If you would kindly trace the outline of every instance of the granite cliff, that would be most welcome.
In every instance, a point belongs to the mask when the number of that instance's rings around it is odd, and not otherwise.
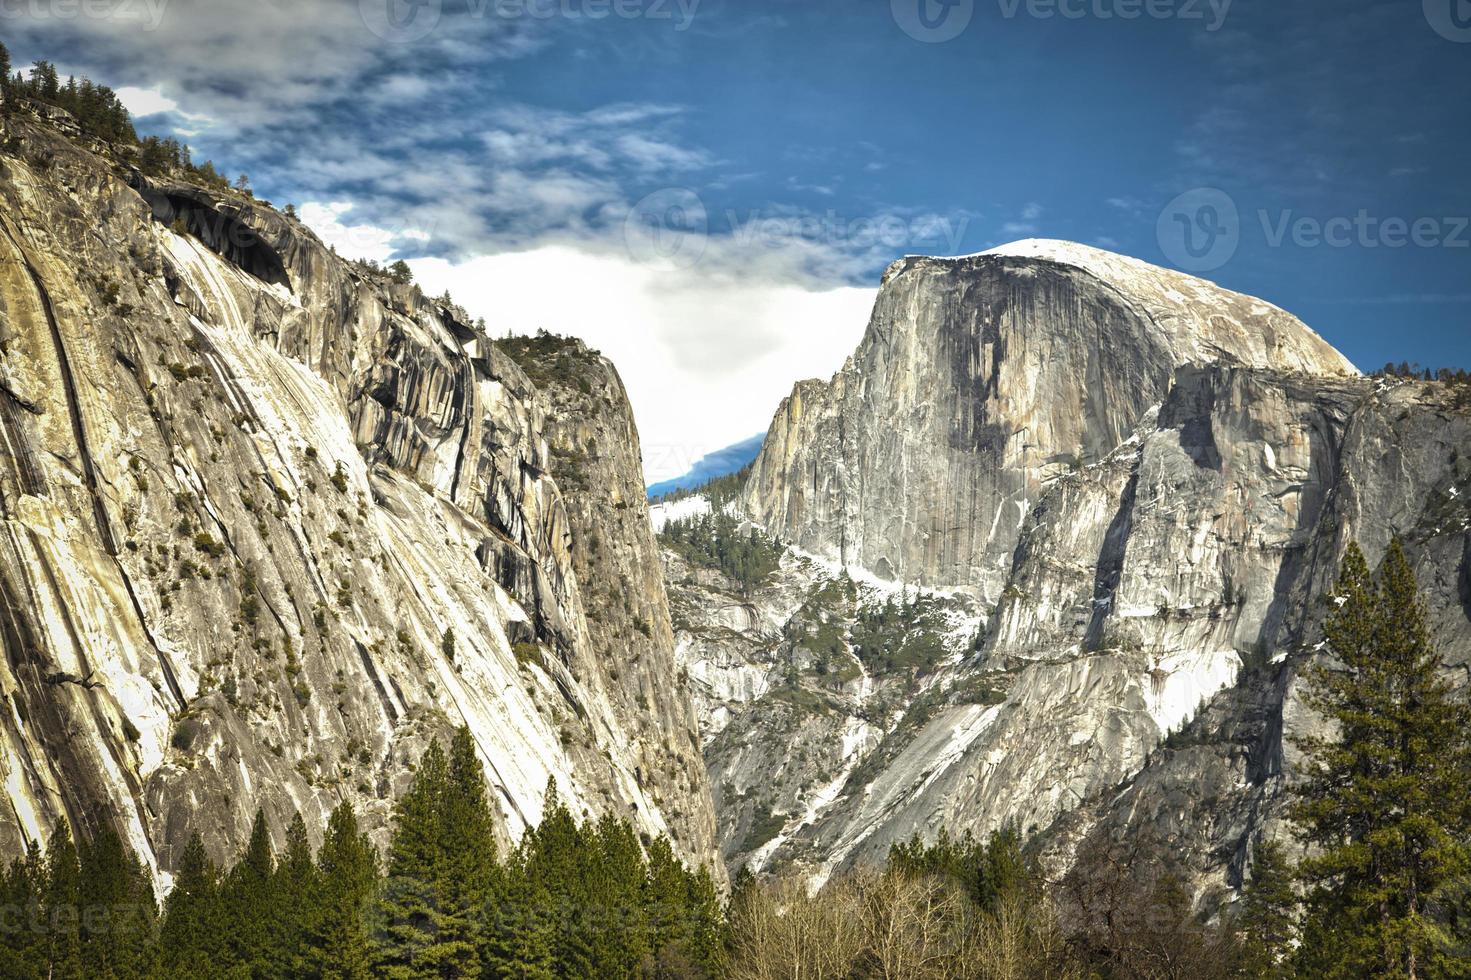
[[[891,843],[917,833],[988,831],[1010,823],[1039,833],[1058,869],[1088,846],[1147,834],[1187,867],[1203,895],[1239,886],[1253,840],[1279,834],[1292,731],[1317,724],[1299,704],[1299,669],[1317,653],[1324,601],[1346,545],[1356,538],[1376,561],[1394,534],[1405,538],[1428,594],[1448,670],[1464,683],[1471,653],[1471,417],[1442,384],[1369,380],[1300,321],[1269,304],[1136,261],[1063,242],[1026,242],[963,259],[906,258],[888,269],[865,340],[833,380],[801,382],[780,408],[734,511],[788,548],[779,574],[751,591],[666,555],[682,655],[695,677],[700,714],[719,723],[705,745],[727,858],[770,869],[790,864],[816,876],[883,857]],[[904,607],[877,642],[871,625],[893,606]]]
[[[644,835],[667,833],[690,862],[714,860],[713,820],[688,696],[675,671],[667,606],[644,502],[637,435],[616,370],[586,347],[544,339],[500,348],[458,308],[337,255],[295,219],[245,195],[205,186],[182,175],[146,176],[130,165],[130,153],[15,111],[0,122],[0,632],[0,759],[8,804],[0,813],[0,852],[13,855],[65,817],[81,835],[111,821],[166,884],[188,834],[197,829],[218,859],[236,852],[259,805],[279,838],[297,810],[316,836],[336,802],[351,798],[379,836],[426,740],[466,723],[477,740],[507,839],[537,819],[549,777],[578,811],[627,815]]]

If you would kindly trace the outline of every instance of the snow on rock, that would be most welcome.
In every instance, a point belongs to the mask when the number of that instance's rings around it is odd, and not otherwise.
[[[701,517],[712,512],[708,498],[702,494],[695,494],[672,502],[655,504],[649,507],[650,520],[655,534],[661,533],[669,522],[685,520],[695,517]]]
[[[1434,489],[1464,484],[1468,422],[1426,396],[1427,386],[1367,380],[1307,326],[1275,306],[1188,276],[1069,242],[1026,241],[961,258],[908,257],[889,266],[864,341],[831,381],[801,381],[778,409],[740,501],[745,516],[826,570],[890,592],[921,589],[972,597],[981,641],[893,699],[868,705],[884,737],[847,779],[840,800],[762,849],[764,866],[832,870],[881,860],[892,842],[940,830],[985,832],[1010,822],[1079,840],[1096,826],[1120,835],[1153,820],[1162,838],[1193,835],[1187,859],[1202,881],[1239,873],[1240,842],[1274,818],[1284,734],[1270,726],[1295,723],[1290,678],[1298,651],[1311,656],[1338,559],[1350,539],[1382,551],[1392,533],[1415,532],[1455,663],[1471,662],[1464,607],[1464,542],[1435,530],[1457,528]],[[735,807],[756,787],[786,781],[809,730],[836,731],[787,714],[775,684],[706,749],[717,778],[730,774]],[[788,794],[773,812],[806,817],[805,800],[843,769],[833,751],[802,767],[804,795]],[[786,651],[778,634],[766,648],[743,636],[741,658],[779,666]],[[740,851],[748,822],[722,822],[727,852]],[[1158,752],[1168,732],[1191,728],[1181,751]],[[730,641],[692,636],[689,653]],[[1207,812],[1212,799],[1231,813],[1229,822]],[[1057,859],[1064,866],[1077,851],[1059,844]],[[769,724],[742,723],[765,709]]]
[[[1151,670],[1145,692],[1146,709],[1161,733],[1167,733],[1179,730],[1194,717],[1198,710],[1220,691],[1235,683],[1242,663],[1240,656],[1233,650],[1201,654],[1182,652],[1162,657]]]

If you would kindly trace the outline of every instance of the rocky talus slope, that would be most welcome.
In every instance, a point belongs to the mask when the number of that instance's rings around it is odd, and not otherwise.
[[[980,675],[959,689],[940,691],[974,647],[979,619],[974,601],[962,594],[919,594],[859,575],[857,579],[830,562],[789,550],[782,558],[780,572],[762,587],[748,590],[667,550],[665,559],[680,655],[690,673],[701,720],[723,851],[733,870],[776,871],[791,857],[789,843],[835,806],[846,787],[864,784],[891,733],[918,720],[929,705],[951,702],[986,705],[998,695]]]
[[[706,748],[717,795],[802,777],[753,838],[747,822],[721,821],[726,854],[770,868],[789,863],[816,874],[882,857],[897,838],[1016,825],[1042,832],[1059,867],[1088,845],[1147,834],[1191,869],[1203,893],[1239,884],[1253,839],[1280,834],[1280,804],[1293,759],[1288,733],[1315,724],[1299,704],[1299,670],[1318,650],[1323,603],[1346,545],[1356,538],[1376,560],[1395,533],[1405,537],[1427,592],[1449,671],[1464,683],[1471,656],[1471,419],[1443,385],[1367,380],[1307,327],[1268,304],[1138,262],[1066,243],[1027,242],[971,258],[902,260],[889,269],[865,340],[832,382],[802,382],[779,410],[737,507],[749,520],[832,570],[816,583],[784,574],[751,596],[740,621],[698,615],[709,574],[670,574],[682,655],[696,673],[699,710],[743,731],[739,744],[716,738]],[[768,624],[789,617],[791,588],[818,600],[846,567],[892,592],[907,583],[944,603],[970,602],[978,612],[974,642],[954,633],[932,665],[872,678],[879,701],[809,669],[799,644],[782,644]],[[832,759],[794,757],[791,730],[824,725],[829,750],[858,718],[869,726]],[[860,663],[855,630],[878,598],[825,602],[841,650]],[[820,696],[793,722],[769,706],[795,689]],[[896,632],[906,637],[926,628],[911,617]]]
[[[688,699],[675,674],[667,606],[642,496],[637,437],[616,371],[577,345],[506,354],[455,309],[338,257],[298,222],[242,195],[132,172],[101,145],[82,146],[37,121],[10,116],[0,141],[0,508],[0,761],[8,804],[0,813],[0,853],[14,854],[64,816],[81,832],[112,820],[165,882],[190,832],[198,829],[218,859],[242,844],[258,805],[279,835],[299,809],[315,835],[338,800],[353,799],[377,834],[425,742],[467,722],[478,742],[508,839],[537,818],[549,777],[580,810],[627,814],[644,834],[668,833],[689,860],[714,860],[713,820]],[[573,367],[546,372],[542,356]]]

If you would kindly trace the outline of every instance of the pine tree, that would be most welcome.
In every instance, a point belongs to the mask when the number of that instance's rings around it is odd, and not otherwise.
[[[0,896],[4,909],[14,915],[12,928],[0,930],[0,976],[19,978],[39,978],[46,975],[46,931],[44,927],[42,903],[46,877],[45,861],[38,842],[30,841],[24,858],[15,858],[4,878]]]
[[[318,858],[317,888],[311,902],[308,957],[312,976],[328,980],[366,980],[373,975],[373,954],[368,924],[368,909],[378,885],[377,855],[366,835],[360,834],[353,806],[344,801],[332,813]]]
[[[561,801],[554,779],[549,779],[544,802],[542,820],[536,828],[527,830],[523,840],[525,874],[547,893],[544,908],[548,910],[552,969],[558,977],[593,977],[593,953],[581,918],[588,906],[587,858],[595,844]]]
[[[11,84],[11,59],[9,51],[3,43],[0,43],[0,93],[8,92]]]
[[[687,948],[689,959],[709,977],[724,976],[728,941],[727,918],[715,880],[707,868],[702,867],[692,874],[687,874],[686,916],[691,925]]]
[[[597,823],[593,836],[594,848],[587,855],[590,866],[587,870],[587,898],[583,906],[581,918],[588,931],[592,965],[595,977],[636,977],[650,952],[649,928],[645,905],[647,878],[642,850],[630,824],[607,813]],[[682,900],[676,897],[676,903],[682,907]]]
[[[1337,725],[1334,737],[1298,740],[1310,762],[1292,814],[1306,840],[1320,851],[1302,864],[1301,875],[1310,888],[1301,967],[1330,977],[1421,977],[1443,973],[1449,939],[1442,905],[1447,887],[1471,865],[1464,833],[1471,810],[1467,739],[1471,716],[1439,674],[1441,663],[1429,636],[1427,614],[1405,552],[1397,539],[1391,546],[1376,582],[1359,547],[1349,547],[1334,598],[1339,607],[1324,626],[1328,647],[1337,664],[1314,667],[1307,676],[1306,703]]]
[[[157,935],[157,914],[151,881],[136,856],[127,849],[114,829],[108,826],[80,850],[81,881],[80,890],[81,907],[85,910],[82,920],[81,952],[84,974],[89,977],[129,980],[151,976],[154,969],[153,956]]]
[[[263,811],[257,811],[247,845],[239,861],[226,876],[221,891],[221,906],[225,921],[229,923],[230,959],[232,963],[243,965],[251,977],[260,978],[267,976],[269,966],[270,941],[277,931],[276,917],[279,909],[273,895],[274,857],[268,828]]]
[[[671,951],[684,951],[691,943],[691,922],[685,915],[688,896],[687,872],[675,856],[668,840],[662,837],[653,842],[648,851],[646,898],[646,914],[649,921],[649,942],[651,954],[657,963]]]
[[[679,862],[667,838],[659,837],[648,849],[646,914],[649,924],[649,946],[656,974],[662,976],[686,976],[696,972],[713,977],[721,974],[724,948],[724,915],[714,881],[704,868],[692,874]]]
[[[1290,975],[1284,962],[1293,947],[1296,934],[1296,914],[1299,901],[1294,885],[1294,871],[1281,844],[1275,841],[1262,841],[1254,847],[1250,882],[1245,892],[1237,928],[1243,939],[1243,969],[1248,976],[1260,978],[1284,978]]]
[[[305,823],[298,811],[293,817],[286,834],[286,845],[271,881],[270,899],[277,910],[273,918],[273,933],[266,947],[267,973],[274,977],[297,977],[306,973],[306,941],[309,925],[317,913],[316,903],[320,889]]]
[[[479,951],[483,943],[484,923],[494,904],[493,888],[496,880],[496,851],[493,816],[489,808],[484,771],[468,726],[458,728],[451,742],[446,788],[440,817],[441,855],[440,909],[443,917],[439,939],[440,953],[446,975],[475,976],[481,971]],[[452,647],[452,633],[446,632]]]
[[[528,849],[523,843],[498,870],[495,892],[498,902],[488,922],[483,953],[485,976],[513,978],[520,980],[549,980],[558,975],[554,972],[553,949],[556,920],[554,901],[544,882],[528,871]]]
[[[46,879],[43,904],[44,921],[47,932],[47,976],[53,980],[82,980],[80,916],[80,870],[78,853],[65,820],[58,820],[48,846],[46,860]]]
[[[217,870],[208,855],[199,834],[195,832],[188,841],[175,876],[174,888],[167,897],[159,944],[163,976],[192,980],[206,980],[220,975],[222,965],[228,962],[229,952],[224,934],[226,924],[220,914]]]
[[[388,977],[479,977],[481,934],[495,874],[495,852],[483,773],[468,729],[462,727],[454,737],[449,760],[436,741],[424,754],[412,785],[399,803],[382,906],[382,938],[379,965]]]
[[[47,61],[39,60],[34,62],[28,86],[31,93],[38,99],[53,104],[57,102],[60,92],[59,79],[54,65]]]
[[[1018,897],[1029,886],[1031,879],[1030,869],[1022,852],[1022,837],[1014,827],[1008,826],[991,834],[981,856],[975,888],[974,898],[982,910],[997,914],[1008,899]]]
[[[441,746],[435,740],[422,755],[412,783],[396,805],[394,834],[390,845],[387,875],[382,895],[379,926],[378,967],[382,975],[397,980],[414,980],[438,976],[437,967],[428,962],[438,935],[440,919],[436,889],[439,866],[440,835],[439,814],[447,780],[447,763]]]

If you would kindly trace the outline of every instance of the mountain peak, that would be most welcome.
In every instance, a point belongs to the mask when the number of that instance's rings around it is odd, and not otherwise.
[[[1349,360],[1297,317],[1266,300],[1233,291],[1216,283],[1128,256],[1067,240],[1025,239],[973,254],[954,257],[907,256],[891,265],[883,277],[885,288],[913,269],[942,269],[962,273],[1003,262],[1012,276],[1027,276],[1026,268],[1044,265],[1079,271],[1110,290],[1165,339],[1178,364],[1240,363],[1247,366],[1331,376],[1357,376],[1360,372]]]

